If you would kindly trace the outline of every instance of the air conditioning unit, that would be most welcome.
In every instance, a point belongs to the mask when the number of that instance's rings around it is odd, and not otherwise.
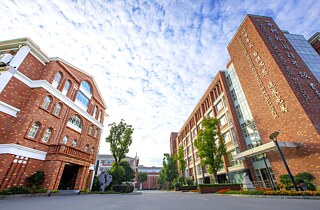
[[[14,56],[9,53],[4,53],[0,55],[0,66],[6,66],[12,59],[13,57]]]

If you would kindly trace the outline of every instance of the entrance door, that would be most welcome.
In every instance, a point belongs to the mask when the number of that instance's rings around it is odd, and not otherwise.
[[[75,164],[67,163],[66,162],[64,169],[60,182],[58,189],[61,190],[73,190],[75,185],[78,172],[80,166]]]

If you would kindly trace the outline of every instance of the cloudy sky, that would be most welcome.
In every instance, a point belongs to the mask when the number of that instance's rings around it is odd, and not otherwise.
[[[133,156],[137,153],[140,158],[140,163],[149,166],[161,166],[163,153],[169,152],[169,139],[171,130],[178,132],[218,70],[224,69],[229,58],[226,47],[247,13],[273,17],[281,29],[287,30],[291,33],[303,34],[307,39],[315,32],[320,29],[320,0],[297,0],[293,1],[277,0],[244,1],[236,0],[211,1],[207,0],[162,0],[132,0],[116,0],[112,1],[102,0],[14,0],[1,1],[0,24],[0,40],[5,40],[24,37],[30,37],[47,54],[51,57],[60,57],[92,75],[93,75],[108,107],[107,112],[110,116],[105,121],[105,127],[100,146],[100,153],[110,153],[104,138],[109,134],[108,124],[119,121],[123,119],[134,127],[133,143],[128,155]]]

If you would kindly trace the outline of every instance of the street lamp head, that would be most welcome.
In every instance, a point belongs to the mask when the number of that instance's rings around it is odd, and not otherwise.
[[[268,137],[274,141],[276,141],[277,136],[281,133],[278,131],[274,132]]]

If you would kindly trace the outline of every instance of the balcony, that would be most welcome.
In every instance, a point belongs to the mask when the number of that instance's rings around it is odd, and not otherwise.
[[[86,161],[91,161],[90,154],[85,152],[66,145],[51,145],[49,148],[48,154],[59,154],[65,156],[74,157],[72,158],[80,159]]]

